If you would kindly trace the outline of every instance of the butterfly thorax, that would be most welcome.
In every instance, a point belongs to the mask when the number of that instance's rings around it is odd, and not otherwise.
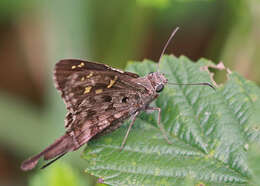
[[[164,87],[164,85],[169,81],[165,78],[164,74],[163,74],[159,72],[155,72],[148,74],[147,77],[151,83],[152,86],[154,91],[157,93],[161,92],[161,88],[162,89],[161,87]]]
[[[148,107],[151,102],[158,97],[159,93],[163,90],[164,86],[168,81],[162,73],[158,72],[153,72],[144,77],[141,77],[135,80],[136,83],[146,88],[146,93],[143,93],[139,96],[142,97],[142,108],[139,109],[145,109],[143,108]]]

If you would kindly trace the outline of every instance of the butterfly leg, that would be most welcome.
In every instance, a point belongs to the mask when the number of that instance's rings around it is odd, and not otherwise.
[[[125,144],[130,131],[135,121],[137,116],[139,113],[140,112],[136,112],[134,115],[132,120],[129,126],[126,134],[121,145],[120,150],[121,151],[124,147]]]
[[[172,144],[168,138],[167,134],[164,128],[161,124],[160,122],[161,120],[161,108],[157,107],[148,107],[147,106],[146,111],[158,111],[158,117],[157,124],[161,131],[166,141],[170,144]]]

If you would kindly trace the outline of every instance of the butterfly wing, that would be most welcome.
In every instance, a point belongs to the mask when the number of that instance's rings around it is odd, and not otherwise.
[[[101,64],[79,60],[62,60],[56,64],[54,75],[54,81],[55,79],[57,89],[61,91],[61,94],[69,111],[66,117],[66,121],[65,125],[67,132],[72,132],[78,143],[78,147],[85,143],[97,134],[102,132],[106,128],[111,127],[124,120],[130,116],[138,110],[140,106],[141,96],[147,91],[146,88],[134,82],[139,76],[133,73],[121,71],[102,64]]]
[[[61,93],[61,95],[65,102],[69,111],[66,117],[66,133],[38,154],[24,161],[21,166],[21,169],[26,171],[34,168],[42,156],[46,160],[54,159],[43,167],[45,167],[49,165],[68,152],[76,150],[91,139],[93,137],[108,129],[113,129],[117,128],[119,123],[135,112],[140,106],[140,100],[141,93],[147,91],[144,87],[135,83],[135,80],[140,76],[129,72],[123,72],[101,64],[79,60],[67,59],[69,60],[62,60],[56,64],[54,74],[54,79],[56,87]]]
[[[123,74],[129,76],[133,78],[137,78],[140,77],[136,74],[129,72],[124,72],[117,69],[112,68],[106,65],[94,62],[90,62],[82,60],[76,59],[63,59],[65,60],[61,60],[55,65],[54,74],[54,81],[57,89],[61,91],[63,90],[67,81],[67,78],[76,72],[84,72],[86,76],[87,75],[88,75],[93,71],[97,71],[101,72],[103,71],[112,72],[118,74]]]

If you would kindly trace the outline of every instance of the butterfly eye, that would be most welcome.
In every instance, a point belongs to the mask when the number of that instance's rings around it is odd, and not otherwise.
[[[156,88],[156,92],[158,93],[162,91],[164,89],[164,85],[163,84],[159,84]]]

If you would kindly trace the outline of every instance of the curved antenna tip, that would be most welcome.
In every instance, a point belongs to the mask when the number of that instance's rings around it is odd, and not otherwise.
[[[215,91],[216,91],[216,88],[210,83],[207,82],[203,84],[206,85],[210,87]]]

